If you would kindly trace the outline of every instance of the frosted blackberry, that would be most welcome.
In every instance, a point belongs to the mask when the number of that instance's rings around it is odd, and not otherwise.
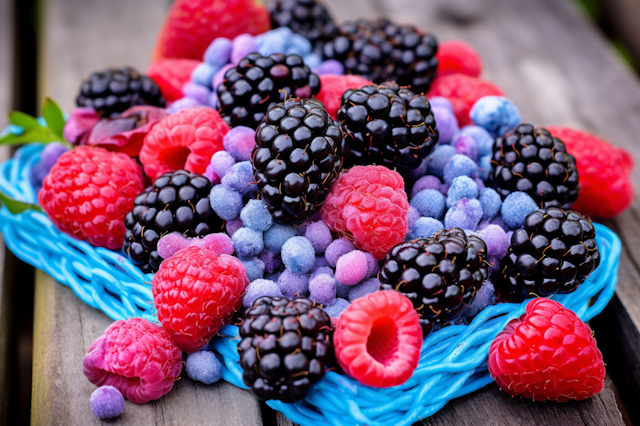
[[[257,53],[251,53],[239,62],[237,66],[228,70],[225,74],[223,83],[217,87],[218,99],[218,111],[225,121],[231,126],[247,126],[255,129],[265,116],[268,109],[276,104],[292,97],[311,98],[320,91],[320,78],[309,70],[299,55],[286,55],[278,53],[265,57]]]
[[[369,85],[359,89],[349,89],[343,94],[341,107],[338,111],[338,118],[342,125],[347,147],[347,154],[345,158],[345,166],[377,164],[393,169],[402,174],[418,167],[423,159],[431,153],[438,141],[439,135],[429,101],[424,95],[415,93],[406,87],[401,87],[394,83],[385,83],[381,85]]]
[[[284,402],[293,402],[305,397],[313,384],[322,378],[326,367],[334,367],[335,361],[332,340],[332,331],[330,317],[311,301],[303,296],[290,301],[284,298],[264,296],[258,299],[246,313],[239,332],[241,339],[238,347],[244,382],[260,400],[278,399]]]
[[[312,43],[313,49],[316,53],[322,54],[322,50],[325,43],[331,40],[337,31],[337,28],[331,16],[323,4],[314,0],[278,0],[270,9],[272,28],[284,27],[288,27],[295,33],[302,35]]]
[[[339,26],[338,35],[331,41],[324,45],[323,52],[326,59],[335,59],[343,63],[346,74],[358,74],[370,79],[375,83],[381,83],[385,81],[394,81],[403,86],[410,86],[415,93],[426,93],[436,75],[438,61],[435,56],[439,45],[435,37],[412,26],[404,25],[396,25],[385,19],[380,19],[375,21],[360,20],[355,22],[349,22]]]
[[[186,237],[199,237],[216,232],[224,232],[223,222],[216,214],[211,207],[209,197],[211,183],[206,177],[183,170],[167,173],[156,179],[153,186],[148,188],[135,199],[133,211],[128,213],[125,218],[126,231],[123,250],[130,260],[145,273],[157,271],[163,259],[157,254],[157,243],[162,236],[175,231],[182,233]]]
[[[139,73],[134,68],[126,67],[119,69],[111,69],[91,74],[89,78],[83,82],[76,99],[77,106],[91,108],[97,111],[99,115],[106,117],[115,117],[131,107],[141,105],[149,105],[165,108],[165,100],[155,82],[148,77]]]
[[[296,99],[276,104],[268,112],[256,132],[256,145],[252,153],[252,158],[259,194],[271,212],[275,222],[286,225],[303,223],[319,209],[329,192],[331,186],[337,178],[341,169],[344,146],[343,133],[338,123],[332,120],[321,103],[316,100],[302,100]]]
[[[595,229],[592,222],[576,211],[565,211],[554,207],[530,213],[525,219],[523,227],[514,231],[508,253],[501,263],[500,270],[492,275],[492,281],[505,300],[520,300],[537,296],[550,296],[557,293],[563,294],[575,291],[595,269],[599,265],[600,257],[595,241]]]
[[[461,314],[465,306],[471,305],[476,293],[488,277],[487,248],[485,242],[477,236],[467,236],[464,231],[458,228],[437,231],[432,237],[426,239],[422,238],[397,245],[390,251],[378,276],[381,283],[381,290],[396,290],[409,298],[418,312],[425,337],[432,332],[434,327],[455,319]]]
[[[553,137],[548,130],[528,124],[521,124],[496,140],[493,147],[492,170],[489,177],[490,186],[494,188],[503,198],[515,191],[528,193],[541,208],[554,207],[569,209],[578,196],[580,188],[575,158],[567,152],[565,145],[560,139]]]

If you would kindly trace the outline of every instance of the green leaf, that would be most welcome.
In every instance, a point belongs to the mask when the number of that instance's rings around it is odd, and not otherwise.
[[[9,133],[0,138],[0,145],[12,145],[36,142],[46,143],[61,140],[61,138],[53,134],[53,133],[50,129],[40,127],[26,131],[19,135]]]
[[[22,127],[25,132],[37,128],[41,128],[40,122],[38,123],[37,119],[27,114],[17,111],[13,111],[9,113],[9,122],[14,125]]]
[[[42,209],[37,205],[20,201],[12,198],[0,191],[0,203],[5,205],[9,210],[13,214],[19,214],[27,210],[31,210],[38,211],[42,212]]]
[[[47,123],[49,129],[56,135],[64,141],[63,133],[64,125],[65,125],[64,114],[56,102],[49,98],[46,98],[43,107],[43,116]]]

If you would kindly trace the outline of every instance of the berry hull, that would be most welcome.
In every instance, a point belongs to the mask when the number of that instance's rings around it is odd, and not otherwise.
[[[418,367],[411,378],[403,385],[389,389],[382,393],[364,386],[345,376],[332,371],[327,373],[305,400],[291,404],[274,401],[266,402],[269,406],[284,413],[289,419],[299,424],[374,425],[396,424],[409,425],[438,411],[449,400],[468,394],[489,384],[491,380],[486,368],[489,344],[510,320],[523,314],[527,301],[519,304],[499,304],[483,310],[470,324],[446,327],[435,332],[424,341]],[[96,248],[59,232],[42,212],[28,211],[14,215],[4,205],[0,210],[0,230],[9,249],[21,259],[46,272],[59,282],[69,286],[87,304],[101,310],[114,319],[140,316],[155,322],[150,287],[152,276],[143,274],[121,254],[104,249]],[[595,224],[597,244],[602,256],[601,265],[574,293],[552,297],[574,312],[586,322],[602,311],[614,294],[617,278],[621,244],[617,236],[604,226]],[[12,197],[34,203],[36,198],[28,179],[30,170],[39,159],[43,146],[33,144],[21,148],[12,159],[0,165],[0,190]],[[219,333],[223,338],[213,340],[214,349],[224,358],[223,379],[244,388],[235,341],[229,338],[238,334],[236,326],[225,326]]]

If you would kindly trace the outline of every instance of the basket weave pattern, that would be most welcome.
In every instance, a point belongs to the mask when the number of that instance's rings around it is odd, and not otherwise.
[[[499,304],[486,308],[468,325],[448,326],[433,333],[424,342],[418,367],[409,381],[402,385],[386,389],[376,389],[362,385],[349,377],[331,371],[314,387],[305,400],[290,404],[279,401],[267,401],[268,405],[284,414],[292,421],[302,425],[366,426],[409,425],[438,411],[450,400],[473,392],[489,384],[492,380],[487,370],[487,356],[492,341],[508,322],[524,313],[526,302],[518,304]],[[145,275],[120,253],[92,246],[59,232],[44,213],[29,211],[14,215],[3,205],[0,209],[0,230],[8,247],[17,257],[46,272],[59,282],[68,286],[87,304],[102,311],[114,320],[139,316],[156,322],[151,293],[152,274]],[[571,294],[552,297],[573,311],[586,322],[602,311],[614,294],[621,249],[620,239],[604,225],[595,224],[597,244],[601,253],[601,264],[587,281]],[[29,171],[39,160],[44,145],[30,144],[19,149],[14,157],[0,165],[0,190],[21,201],[36,203],[37,199],[29,181]],[[228,324],[211,343],[223,362],[223,379],[245,389],[237,350],[238,328]]]

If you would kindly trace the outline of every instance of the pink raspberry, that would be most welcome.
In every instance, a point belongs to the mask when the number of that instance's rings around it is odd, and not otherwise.
[[[482,61],[480,56],[474,48],[463,41],[455,40],[446,42],[440,43],[436,56],[438,60],[438,68],[437,72],[439,76],[443,76],[458,73],[466,74],[472,77],[479,77],[482,71],[483,66]]]
[[[383,166],[371,166],[357,166],[342,174],[333,186],[322,208],[322,219],[331,230],[345,236],[354,242],[355,246],[370,253],[378,260],[382,260],[393,246],[404,240],[408,229],[408,216],[409,206],[404,186],[404,181],[400,174]]]
[[[91,345],[83,360],[83,372],[90,382],[97,386],[109,385],[118,389],[126,398],[135,403],[143,403],[160,398],[171,390],[182,369],[182,352],[171,339],[168,332],[147,320],[139,318],[132,318],[125,321],[116,321]]]
[[[224,254],[219,256],[210,250],[195,246],[190,246],[178,252],[168,259],[161,263],[159,271],[155,274],[152,285],[152,291],[158,319],[174,341],[182,350],[191,353],[202,349],[222,326],[227,323],[242,304],[242,296],[249,283],[244,266],[237,258]]]
[[[155,125],[151,131],[146,135],[139,157],[146,174],[153,180],[165,173],[182,169],[195,173],[204,174],[214,153],[223,149],[223,137],[229,131],[229,127],[215,110],[210,108],[190,108],[168,116]]]

